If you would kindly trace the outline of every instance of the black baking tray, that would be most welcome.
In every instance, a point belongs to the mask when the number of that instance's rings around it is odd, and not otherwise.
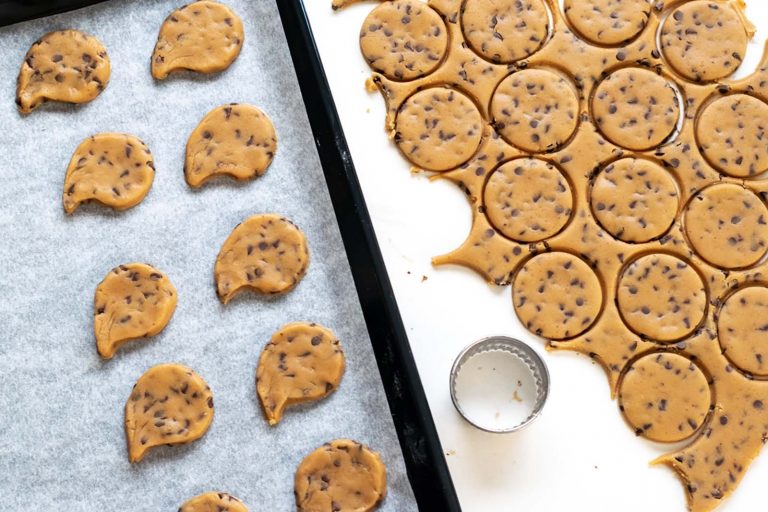
[[[277,4],[326,181],[376,358],[403,454],[408,475],[420,511],[460,512],[460,507],[402,321],[333,99],[316,46],[302,0],[274,0]],[[0,0],[0,26],[71,10],[98,3],[105,0]],[[309,0],[327,2],[330,10],[330,0]]]

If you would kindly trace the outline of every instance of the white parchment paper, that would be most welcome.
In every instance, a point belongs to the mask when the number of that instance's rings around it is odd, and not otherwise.
[[[160,24],[181,1],[114,0],[94,7],[0,29],[0,500],[5,511],[175,511],[184,500],[208,490],[224,490],[243,499],[252,511],[294,511],[293,474],[302,457],[324,442],[339,437],[355,438],[380,452],[388,467],[388,494],[381,511],[410,511],[416,508],[323,177],[274,0],[227,0],[244,21],[246,33],[242,54],[227,71],[213,76],[175,75],[161,83],[151,80],[148,63]],[[317,404],[289,409],[280,425],[271,429],[264,421],[255,392],[255,367],[262,347],[283,323],[302,320],[319,322],[333,329],[341,339],[347,358],[347,372],[338,392]],[[217,301],[212,274],[216,253],[235,225],[251,214],[275,211],[291,218],[307,233],[312,259],[306,278],[287,296],[264,299],[247,292],[225,307]],[[123,408],[134,382],[148,367],[165,362],[180,362],[194,368],[212,386],[215,402],[215,420],[204,438],[187,446],[155,448],[139,465],[128,463],[123,426]],[[259,106],[273,119],[279,138],[277,156],[265,176],[243,185],[219,179],[194,192],[183,181],[183,154],[188,135],[208,110],[227,102],[247,102]],[[29,46],[47,31],[72,27],[96,36],[105,44],[113,66],[109,86],[95,101],[82,106],[45,105],[24,118],[17,113],[14,100],[16,74]],[[106,131],[131,132],[147,143],[154,156],[157,170],[154,185],[144,201],[131,210],[116,213],[96,205],[87,205],[68,218],[60,205],[64,174],[74,148],[88,135]],[[165,331],[153,339],[124,346],[114,359],[104,362],[97,356],[92,329],[92,301],[95,287],[112,267],[132,260],[151,263],[166,272],[179,291],[178,309]]]

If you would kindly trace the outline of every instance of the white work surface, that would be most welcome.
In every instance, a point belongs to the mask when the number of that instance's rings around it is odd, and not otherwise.
[[[471,210],[463,193],[454,185],[444,181],[430,182],[425,175],[414,175],[384,131],[384,103],[378,93],[367,93],[363,84],[371,72],[359,53],[358,36],[362,22],[375,3],[365,2],[334,13],[328,0],[305,0],[306,7],[391,280],[462,508],[466,512],[537,512],[564,511],[683,512],[686,508],[683,488],[673,471],[663,466],[649,466],[650,461],[674,447],[641,440],[625,424],[614,401],[610,399],[608,384],[602,369],[587,358],[570,352],[546,353],[543,341],[524,330],[514,314],[509,287],[490,287],[479,275],[460,267],[431,267],[430,258],[458,247],[470,230]],[[542,416],[524,431],[511,434],[488,434],[471,427],[455,412],[449,395],[448,375],[455,356],[470,342],[494,334],[510,335],[526,341],[544,357],[551,374],[551,392]],[[768,497],[768,452],[754,462],[734,494],[717,511],[765,510]],[[768,4],[762,0],[748,0],[747,17],[759,27],[737,77],[745,75],[757,66],[768,32]]]

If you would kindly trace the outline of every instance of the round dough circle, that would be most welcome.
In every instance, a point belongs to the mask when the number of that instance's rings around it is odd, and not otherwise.
[[[459,166],[465,162],[475,153],[481,142],[483,130],[483,121],[480,113],[474,103],[464,94],[453,89],[442,87],[435,87],[422,90],[409,97],[400,109],[396,119],[394,140],[405,157],[415,165],[429,171],[445,171]]]
[[[763,101],[745,94],[734,94],[717,99],[704,108],[696,124],[696,137],[704,155],[713,167],[728,175],[741,178],[749,178],[764,173],[768,168],[768,149],[766,129],[768,125],[768,106]]]
[[[701,276],[686,262],[675,256],[662,253],[644,255],[630,263],[621,274],[618,284],[617,299],[619,312],[627,325],[634,331],[653,340],[661,342],[673,342],[693,332],[704,317],[707,305],[707,296]]]
[[[178,512],[249,512],[247,507],[238,499],[224,492],[208,492],[187,500],[178,510]]]
[[[564,12],[568,20],[580,35],[589,41],[599,44],[608,45],[615,45],[630,40],[640,33],[646,26],[650,14],[651,6],[649,0],[564,0]]]
[[[643,243],[662,236],[670,227],[675,219],[679,204],[679,192],[674,178],[659,165],[648,160],[635,158],[623,158],[606,166],[596,177],[591,190],[591,208],[600,225],[613,236],[623,241],[631,243]]]
[[[360,45],[362,53],[371,68],[394,80],[411,80],[428,74],[435,70],[442,60],[447,50],[448,42],[448,34],[444,23],[439,14],[422,2],[414,0],[396,0],[381,3],[366,18],[360,31]]]
[[[486,215],[495,228],[510,239],[525,243],[537,242],[557,234],[567,223],[571,215],[573,202],[571,187],[561,172],[551,163],[535,158],[520,158],[503,164],[493,172],[488,180],[484,193],[484,202]]]
[[[768,288],[762,285],[743,288],[728,297],[725,301],[719,313],[717,321],[717,329],[719,341],[724,354],[736,367],[748,373],[759,376],[768,376],[768,315]]]
[[[734,73],[741,63],[747,49],[748,37],[744,21],[732,6],[727,3],[708,0],[697,0],[680,5],[669,14],[663,24],[660,36],[661,48],[668,63],[679,73],[689,79],[696,81],[709,81],[724,78]]]
[[[303,459],[296,471],[294,490],[298,512],[309,512],[339,510],[345,511],[368,512],[374,510],[386,494],[386,468],[378,453],[364,445],[348,439],[339,439],[323,445]]]
[[[529,331],[546,338],[558,340],[574,337],[586,331],[594,322],[601,310],[603,299],[602,286],[597,276],[587,263],[572,254],[563,252],[551,252],[536,255],[527,261],[520,269],[513,281],[513,302],[516,313],[521,322]]]
[[[565,78],[559,74],[545,69],[526,69],[512,74],[501,82],[494,94],[491,105],[494,128],[510,143],[526,151],[536,153],[556,150],[569,140],[577,127],[579,102],[575,90]]]
[[[637,434],[653,441],[669,443],[685,440],[692,436],[704,422],[711,406],[711,393],[706,375],[697,365],[687,358],[674,353],[653,353],[644,356],[633,362],[626,371],[619,385],[619,406],[626,420]]]
[[[597,87],[592,102],[592,113],[596,124],[606,138],[617,145],[633,150],[644,150],[652,148],[660,144],[674,132],[680,113],[680,108],[675,90],[666,79],[650,70],[639,68],[622,68],[608,75]]]
[[[548,11],[543,0],[466,0],[461,11],[461,22],[466,41],[475,52],[487,59],[497,63],[510,63],[529,57],[540,49],[547,37],[549,29]]]
[[[716,184],[703,190],[691,199],[684,214],[684,227],[689,242],[698,255],[713,265],[729,269],[746,267],[756,263],[762,258],[768,248],[768,210],[759,197],[749,190],[737,184]]]

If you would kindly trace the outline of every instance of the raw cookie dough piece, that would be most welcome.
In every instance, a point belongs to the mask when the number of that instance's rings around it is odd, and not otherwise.
[[[270,119],[259,109],[251,105],[233,103],[215,108],[206,115],[191,134],[186,147],[185,176],[188,184],[193,187],[198,187],[214,176],[228,175],[240,180],[246,180],[263,175],[271,163],[277,149],[277,141],[274,127]]]
[[[667,17],[662,27],[660,38],[661,48],[669,64],[679,73],[689,79],[697,81],[709,81],[724,78],[734,73],[741,63],[746,51],[749,38],[748,29],[745,21],[737,10],[736,3],[707,0],[697,0],[679,5]]]
[[[238,499],[226,493],[220,492],[208,492],[197,496],[187,501],[179,508],[178,512],[248,512],[248,508]]]
[[[362,53],[371,68],[394,80],[411,80],[431,73],[441,62],[446,52],[448,43],[448,34],[444,23],[438,13],[421,1],[413,0],[396,0],[384,2],[376,7],[364,21],[360,34],[360,45]]]
[[[491,105],[492,125],[508,142],[526,151],[533,152],[553,151],[567,142],[577,127],[579,103],[574,89],[564,77],[557,73],[543,69],[526,69],[514,73],[502,81],[494,94]]]
[[[684,218],[684,225],[688,240],[698,255],[711,264],[725,268],[739,268],[749,266],[759,261],[768,249],[768,210],[759,197],[749,190],[737,184],[716,184],[703,190],[690,200]]]
[[[461,11],[461,21],[465,38],[470,47],[481,56],[495,63],[509,63],[527,58],[538,50],[546,39],[549,29],[548,12],[543,0],[466,0]]]
[[[284,407],[305,402],[320,400],[338,388],[345,370],[345,358],[339,341],[329,329],[313,323],[292,323],[284,326],[273,335],[261,354],[257,370],[256,382],[257,390],[265,415],[270,425],[276,425],[281,419]]]
[[[666,79],[650,70],[639,68],[622,68],[609,75],[597,86],[592,103],[592,109],[595,122],[606,138],[618,145],[634,150],[645,150],[660,144],[674,132],[680,112],[675,90]]]
[[[28,113],[45,101],[57,101],[71,103],[86,103],[97,97],[106,86],[110,77],[110,61],[105,48],[97,38],[76,30],[62,30],[46,34],[33,44],[27,53],[18,77],[16,99],[17,106],[22,113]]]
[[[376,509],[386,494],[386,469],[378,453],[361,444],[351,440],[340,439],[325,444],[304,458],[295,474],[295,494],[298,512],[322,512],[326,511],[351,512],[368,512]]]
[[[662,253],[643,255],[628,265],[619,279],[617,297],[618,307],[622,317],[629,327],[639,334],[660,342],[672,342],[693,332],[704,317],[707,305],[707,296],[701,276],[687,263],[676,256]]]
[[[711,404],[711,395],[707,377],[698,366],[685,357],[672,353],[652,353],[642,357],[631,364],[624,375],[619,387],[619,406],[627,421],[637,434],[653,441],[670,443],[684,440],[692,436],[704,422]]]
[[[525,243],[541,241],[556,234],[567,224],[572,211],[573,199],[569,183],[558,169],[551,163],[536,158],[521,158],[503,164],[493,172],[487,182],[484,194],[485,213],[495,228],[509,238]]]
[[[293,222],[276,214],[262,214],[250,217],[237,226],[224,243],[217,258],[214,271],[217,291],[220,300],[225,304],[246,287],[262,294],[276,294],[286,292],[294,288],[304,275],[309,263],[309,253],[305,236]]]
[[[731,176],[743,178],[755,177],[768,169],[768,149],[766,129],[768,125],[768,106],[763,101],[745,94],[734,94],[717,99],[703,109],[696,125],[696,135],[703,154],[716,169]]]
[[[738,368],[753,375],[768,376],[768,288],[759,285],[744,288],[734,293],[727,298],[721,309],[717,318],[718,337],[724,354]]]
[[[615,45],[633,38],[645,28],[650,14],[651,4],[649,0],[564,0],[564,12],[571,25],[586,39],[597,44],[610,45]]]
[[[177,300],[176,290],[167,276],[156,268],[142,263],[129,263],[113,269],[96,288],[94,303],[94,330],[99,354],[106,359],[111,358],[119,347],[129,341],[156,335],[164,329],[175,311]]]
[[[662,236],[674,222],[678,209],[680,197],[674,178],[659,165],[648,160],[633,158],[623,158],[606,166],[596,177],[591,190],[591,208],[596,218],[604,229],[618,239],[632,243],[642,243]]]
[[[513,281],[513,301],[516,313],[523,325],[530,331],[545,338],[559,340],[574,337],[584,332],[593,324],[601,309],[603,298],[601,284],[594,272],[583,260],[571,254],[563,252],[551,252],[537,255],[528,260],[520,269]]]
[[[149,149],[142,141],[133,135],[117,133],[100,133],[85,139],[76,149],[68,166],[64,183],[63,206],[66,214],[72,214],[81,204],[92,200],[117,210],[123,210],[134,206],[142,201],[146,196],[153,183],[155,172],[153,159]]]
[[[165,79],[172,71],[187,70],[204,73],[212,73],[226,70],[239,55],[244,39],[243,25],[241,19],[227,5],[207,0],[201,0],[184,6],[170,14],[162,24],[151,60],[151,72],[154,79]]]
[[[208,429],[214,414],[212,393],[205,381],[196,373],[188,367],[178,364],[161,364],[151,368],[141,376],[134,386],[125,408],[125,426],[130,462],[139,462],[150,449],[157,446],[189,443],[202,437]]]
[[[405,157],[415,165],[429,171],[444,171],[457,167],[465,162],[475,153],[481,142],[483,131],[483,122],[480,114],[474,103],[465,95],[453,89],[442,87],[423,89],[411,96],[399,110],[396,120],[394,140]]]

